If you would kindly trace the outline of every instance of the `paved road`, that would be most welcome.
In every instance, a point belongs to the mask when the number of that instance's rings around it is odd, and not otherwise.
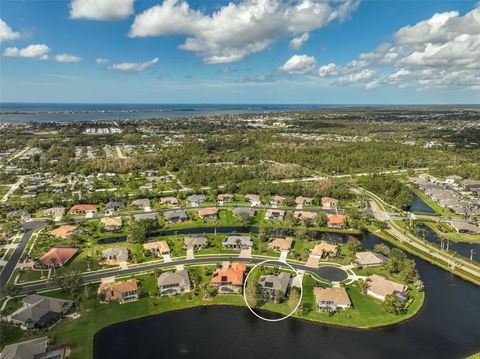
[[[15,268],[23,253],[27,244],[31,237],[34,232],[44,226],[45,222],[41,221],[32,221],[24,224],[23,225],[25,232],[22,237],[16,248],[3,269],[0,275],[0,287],[3,288],[7,283],[15,269]]]
[[[214,263],[229,261],[252,263],[255,264],[266,260],[262,258],[241,258],[237,256],[219,256],[221,257],[200,258],[179,260],[175,261],[158,263],[121,270],[121,269],[107,272],[86,274],[83,275],[84,282],[91,282],[100,280],[104,278],[115,276],[124,276],[146,271],[150,271],[159,268],[171,267],[177,265],[184,265]],[[293,268],[317,274],[320,277],[332,281],[341,281],[346,279],[348,275],[343,269],[333,266],[324,266],[317,268],[313,268],[294,263],[289,263]],[[34,284],[21,286],[21,293],[27,293],[42,290],[55,286],[55,283],[49,282],[43,282]],[[282,266],[286,266],[286,264],[278,262],[274,262]]]

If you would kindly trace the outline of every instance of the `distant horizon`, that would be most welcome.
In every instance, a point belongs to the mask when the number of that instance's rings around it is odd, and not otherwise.
[[[253,105],[254,106],[340,106],[357,107],[364,106],[373,107],[377,106],[379,107],[383,106],[387,107],[392,106],[433,106],[437,107],[442,106],[471,106],[480,107],[480,103],[332,103],[290,103],[250,102],[61,102],[39,101],[0,101],[0,107],[3,105],[14,104],[18,104],[59,105],[220,105],[243,106]]]

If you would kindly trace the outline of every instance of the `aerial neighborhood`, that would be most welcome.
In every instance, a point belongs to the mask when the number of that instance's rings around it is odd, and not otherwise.
[[[380,159],[370,157],[370,150],[355,151],[355,146],[397,146],[413,157],[412,147],[376,131],[373,123],[365,122],[364,140],[359,141],[356,132],[349,132],[348,120],[333,128],[350,136],[312,138],[300,115],[292,118],[261,114],[257,119],[245,115],[232,120],[205,118],[198,129],[186,121],[159,122],[151,121],[121,124],[122,132],[103,131],[103,124],[93,122],[81,132],[82,141],[73,140],[69,127],[31,125],[28,145],[20,141],[11,143],[0,158],[2,169],[0,240],[0,256],[2,295],[0,299],[2,332],[8,333],[2,347],[2,358],[15,358],[22,350],[36,353],[35,358],[88,357],[93,336],[105,327],[139,317],[201,306],[249,307],[256,314],[279,318],[298,317],[314,322],[357,328],[371,328],[397,324],[421,313],[426,289],[416,257],[477,285],[480,281],[479,254],[480,184],[476,176],[453,174],[417,166],[405,169],[387,165],[388,170],[375,167]],[[60,138],[67,150],[61,152],[49,138]],[[340,148],[331,153],[322,143]],[[8,131],[24,131],[24,127],[8,127]],[[318,159],[309,152],[316,150],[324,156]],[[331,123],[322,116],[318,124]],[[398,130],[396,122],[387,127]],[[130,138],[140,139],[133,145]]]

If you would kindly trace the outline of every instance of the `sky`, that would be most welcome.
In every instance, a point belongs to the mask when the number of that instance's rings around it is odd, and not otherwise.
[[[222,1],[178,0],[1,0],[0,7],[0,102],[147,103],[383,104],[480,104],[480,2],[471,1],[357,0],[240,0],[233,2]]]

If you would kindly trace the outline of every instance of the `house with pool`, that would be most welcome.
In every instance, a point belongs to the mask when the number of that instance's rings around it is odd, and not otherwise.
[[[218,287],[218,292],[221,294],[236,294],[241,292],[243,285],[244,277],[246,269],[246,264],[242,263],[234,263],[226,265],[216,269],[214,273],[211,281],[211,285]]]
[[[189,292],[191,289],[191,285],[188,273],[186,270],[178,270],[174,272],[165,272],[160,275],[157,280],[157,283],[159,290],[161,296],[166,296],[177,295],[183,293]]]

